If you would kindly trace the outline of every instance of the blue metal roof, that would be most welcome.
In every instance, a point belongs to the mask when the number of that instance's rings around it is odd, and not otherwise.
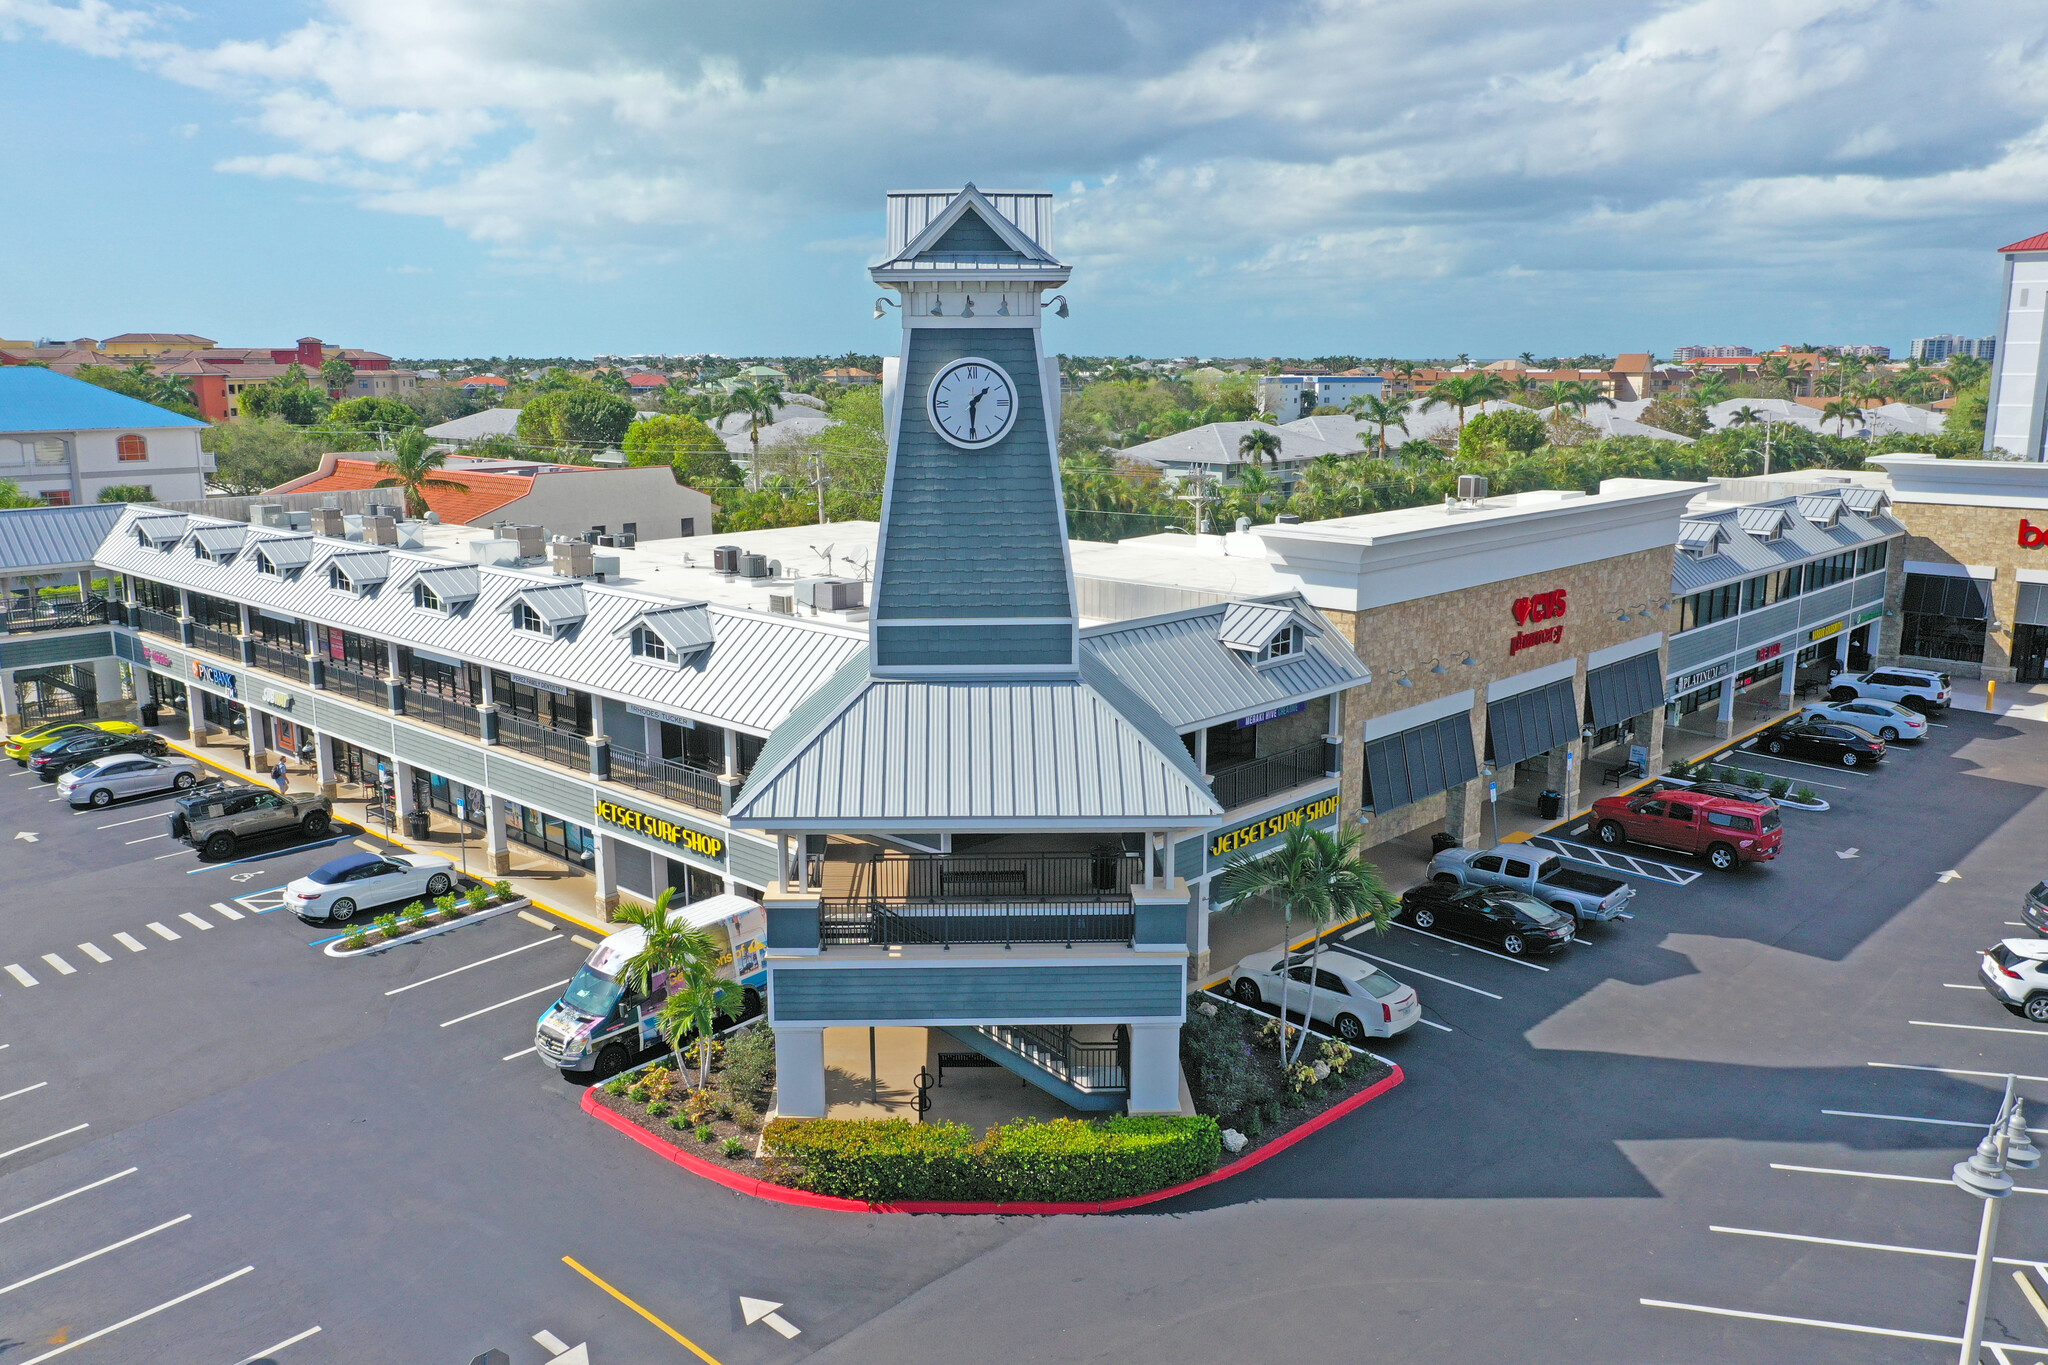
[[[27,365],[0,367],[0,431],[24,433],[119,429],[158,429],[180,427],[204,427],[209,424],[48,369]]]
[[[126,510],[126,504],[88,504],[0,510],[0,571],[11,573],[45,572],[62,568],[90,566],[100,545]]]

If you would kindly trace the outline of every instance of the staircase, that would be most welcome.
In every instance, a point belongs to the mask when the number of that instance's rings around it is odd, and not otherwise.
[[[1074,1038],[1074,1030],[1067,1026],[989,1025],[946,1029],[947,1035],[1076,1109],[1088,1111],[1121,1111],[1128,1096],[1128,1045],[1126,1032],[1119,1026],[1114,1040],[1086,1040]]]

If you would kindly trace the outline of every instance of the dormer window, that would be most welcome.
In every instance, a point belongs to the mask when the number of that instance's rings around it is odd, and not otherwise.
[[[254,557],[254,565],[258,573],[276,576],[278,571],[276,565],[265,555],[259,551]]]
[[[638,627],[633,630],[632,641],[633,654],[650,660],[666,662],[670,656],[670,651],[660,636],[644,627]]]
[[[441,611],[443,605],[440,598],[425,583],[416,582],[414,586],[414,603],[416,607],[424,610]]]
[[[330,565],[329,574],[330,588],[340,591],[353,593],[354,589],[346,574],[339,566]]]
[[[514,604],[511,614],[513,629],[538,633],[545,633],[544,624],[539,614],[525,602],[521,601]]]
[[[1298,655],[1302,644],[1300,627],[1291,625],[1275,634],[1259,655],[1259,662],[1270,662]]]

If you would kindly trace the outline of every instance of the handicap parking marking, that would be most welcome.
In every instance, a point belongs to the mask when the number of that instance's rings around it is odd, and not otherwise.
[[[249,893],[232,898],[235,904],[241,905],[254,914],[268,913],[282,907],[286,902],[287,886],[282,885],[261,891]]]
[[[1610,851],[1545,834],[1531,835],[1527,843],[1552,851],[1567,859],[1600,867],[1605,870],[1622,872],[1676,886],[1688,886],[1703,876],[1704,872],[1698,869],[1681,867]]]

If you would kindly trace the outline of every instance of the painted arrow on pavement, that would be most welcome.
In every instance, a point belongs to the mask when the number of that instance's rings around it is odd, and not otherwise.
[[[1840,859],[1853,859],[1860,856],[1860,849],[1856,847],[1851,847],[1847,849],[1836,851],[1836,856]]]
[[[791,1324],[776,1311],[783,1305],[779,1302],[754,1299],[746,1296],[740,1296],[739,1301],[746,1326],[762,1321],[785,1339],[792,1339],[800,1333],[800,1329]]]
[[[1937,879],[1938,883],[1946,883],[1961,879],[1961,872],[1951,869],[1941,872]]]
[[[15,834],[15,839],[31,842],[36,842],[40,839],[37,833],[22,831]]]

